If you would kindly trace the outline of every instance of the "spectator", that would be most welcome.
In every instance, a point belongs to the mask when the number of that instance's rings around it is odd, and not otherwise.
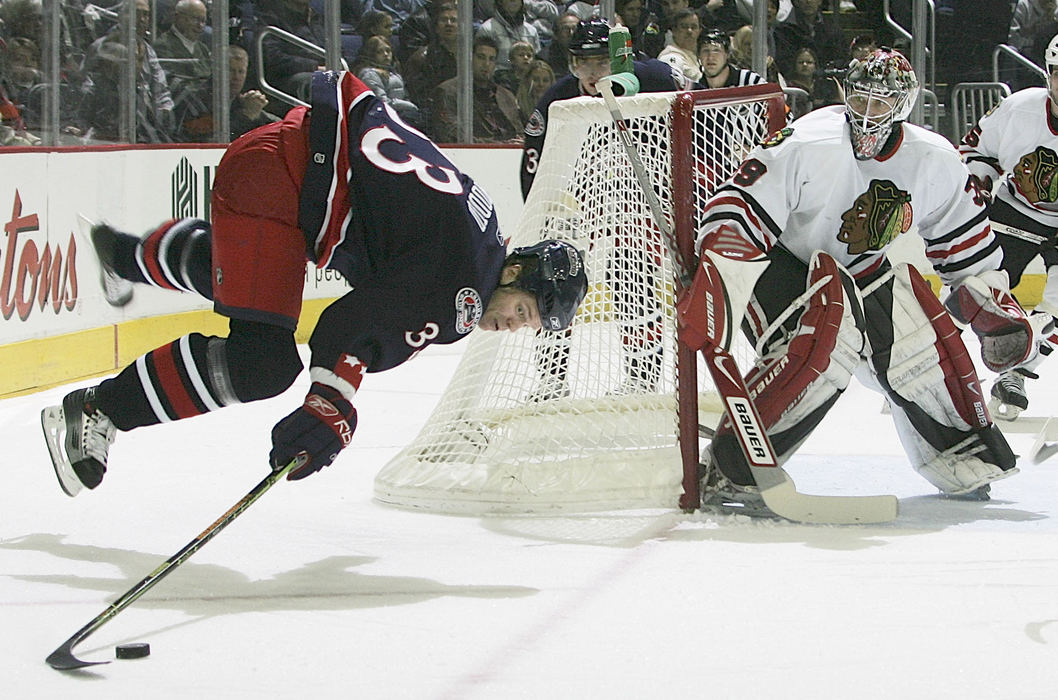
[[[264,76],[271,85],[305,102],[309,103],[312,73],[325,68],[323,59],[315,53],[296,47],[288,42],[274,37],[266,37],[263,43]],[[258,20],[260,26],[274,26],[321,47],[326,45],[323,18],[311,8],[308,0],[275,0],[275,4],[260,13]]]
[[[702,86],[709,88],[734,87],[759,84],[764,82],[763,77],[748,69],[731,65],[729,60],[730,54],[730,43],[725,35],[719,30],[712,30],[704,34],[699,44],[699,56],[703,69]]]
[[[483,22],[476,35],[490,37],[496,45],[498,50],[497,67],[505,68],[509,66],[509,49],[515,41],[525,41],[531,45],[535,55],[541,48],[538,31],[526,18],[523,0],[497,0],[494,16]]]
[[[86,139],[113,142],[121,141],[120,115],[122,110],[117,108],[127,98],[123,84],[124,69],[130,53],[120,37],[121,31],[113,31],[108,35],[94,43],[86,64],[79,115],[80,130]],[[134,140],[141,143],[164,143],[173,141],[174,117],[174,103],[165,78],[152,47],[142,38],[136,38],[136,93],[133,97],[134,101],[136,131]],[[135,0],[140,13],[145,7],[149,18],[149,6],[146,0]]]
[[[752,42],[753,34],[752,25],[743,25],[731,36],[728,64],[735,69],[741,69],[752,70]],[[773,57],[770,53],[765,57],[766,73],[765,77],[768,82],[779,83],[779,76]],[[704,47],[700,47],[699,56],[705,66],[705,58],[701,52]]]
[[[862,34],[854,37],[850,45],[850,60],[864,60],[880,47],[872,34]]]
[[[6,94],[7,101],[16,109],[23,128],[33,131],[39,130],[41,123],[42,97],[40,88],[43,84],[43,79],[40,69],[40,49],[32,39],[19,36],[8,40],[5,47],[4,41],[0,41],[0,82]]]
[[[496,83],[493,78],[498,58],[498,48],[494,40],[487,35],[480,35],[474,40],[472,60],[473,82],[473,142],[478,143],[518,143],[522,124],[515,95]],[[438,142],[451,143],[457,141],[456,96],[458,88],[458,78],[452,78],[440,84],[436,103],[437,109],[434,114],[433,131]]]
[[[541,47],[545,46],[552,40],[554,24],[561,12],[560,3],[553,0],[524,0],[523,8],[526,22],[533,26],[537,31]],[[476,28],[492,17],[496,11],[496,0],[474,0],[474,20]],[[595,2],[589,3],[575,2],[566,5],[564,9],[579,14],[584,7],[589,15],[597,9]]]
[[[425,0],[370,0],[364,4],[369,5],[373,10],[386,12],[392,18],[392,32],[399,34],[403,22],[420,10],[425,6]],[[363,16],[369,14],[364,11]]]
[[[3,82],[0,80],[0,146],[32,146],[40,144],[40,139],[26,131],[18,107],[9,100],[5,92]]]
[[[658,4],[661,9],[661,14],[653,31],[647,30],[642,36],[642,49],[650,58],[657,58],[662,50],[673,41],[671,30],[675,17],[680,11],[690,9],[689,0],[659,0]]]
[[[685,9],[676,12],[672,18],[671,31],[672,41],[662,49],[657,58],[668,63],[684,75],[688,89],[702,78],[702,66],[698,57],[698,39],[701,34],[701,25],[699,17],[693,10]],[[723,42],[727,43],[726,35]]]
[[[202,0],[179,0],[174,7],[172,25],[154,43],[155,50],[170,82],[177,76],[187,81],[204,81],[211,77],[212,72],[210,47],[201,40],[207,21],[207,8]]]
[[[380,34],[367,39],[362,47],[353,73],[384,102],[392,107],[405,122],[420,129],[425,126],[422,122],[419,108],[406,97],[404,80],[394,66],[392,49],[388,41]]]
[[[506,68],[498,68],[493,76],[495,81],[517,95],[520,85],[527,79],[531,64],[535,59],[533,48],[529,43],[521,41],[514,42],[509,51],[510,65]]]
[[[231,98],[230,109],[230,140],[234,140],[243,134],[259,126],[280,120],[277,116],[264,111],[269,99],[261,91],[253,89],[244,91],[249,65],[249,55],[244,47],[232,44],[229,48],[229,94]]]
[[[1045,64],[1044,53],[1049,41],[1058,31],[1058,11],[1055,0],[1017,0],[1010,23],[1009,34],[1007,42],[1039,67]],[[1041,85],[1043,81],[1036,75],[1019,66],[1011,79],[1015,90],[1031,86]]]
[[[392,38],[394,31],[394,24],[393,17],[387,12],[380,10],[370,10],[364,14],[357,26],[357,32],[362,36],[365,46],[368,39],[374,36],[382,36],[392,48]]]
[[[793,73],[786,76],[788,86],[800,88],[808,94],[809,100],[808,111],[827,105],[842,103],[838,95],[835,77],[822,74],[818,68],[818,60],[813,50],[807,47],[803,47],[795,53],[794,63],[795,68]]]
[[[616,0],[615,9],[617,22],[628,28],[632,37],[633,47],[636,53],[635,60],[644,60],[649,57],[648,48],[660,50],[664,46],[663,39],[664,35],[661,31],[658,17],[652,12],[644,9],[644,0]]]
[[[0,0],[0,42],[17,38],[30,39],[38,48],[37,61],[39,65],[44,60],[39,49],[45,45],[43,30],[43,12],[41,0]],[[71,35],[66,23],[71,13],[64,13],[60,19],[60,37],[59,52],[61,88],[65,91],[70,87],[75,94],[81,83],[81,63],[83,62],[85,45],[81,44],[73,44]],[[76,99],[67,99],[67,105],[61,105],[60,109],[76,106]],[[83,35],[77,33],[76,38],[83,39]],[[79,0],[66,0],[73,3]],[[64,2],[61,9],[66,10]],[[64,94],[64,99],[71,96]]]
[[[547,62],[537,58],[530,65],[527,80],[522,81],[516,95],[522,127],[529,121],[533,111],[546,91],[555,81],[556,77],[553,69]]]
[[[406,70],[408,60],[417,50],[426,46],[432,37],[435,23],[435,16],[438,6],[452,0],[425,0],[423,7],[418,10],[407,18],[401,24],[397,33],[398,41],[393,45],[395,61]]]
[[[737,28],[743,25],[748,18],[741,16],[737,6],[737,0],[707,0],[698,5],[696,11],[700,18],[703,26],[718,29],[727,34],[734,32]]]
[[[824,15],[820,10],[823,0],[793,0],[793,8],[788,17],[776,25],[774,32],[776,53],[775,58],[780,73],[788,80],[795,72],[795,54],[803,47],[809,48],[820,65],[827,65],[835,61],[847,60],[847,44],[842,30],[833,15]]]
[[[567,11],[558,17],[555,21],[552,34],[552,40],[540,53],[541,58],[549,64],[556,76],[565,74],[569,72],[569,43],[573,32],[580,20],[577,14]],[[641,0],[632,0],[632,1],[641,3]]]
[[[457,6],[452,2],[445,2],[435,8],[433,36],[428,44],[411,55],[405,67],[404,76],[409,97],[420,109],[424,122],[428,124],[432,121],[433,104],[437,88],[442,82],[456,76],[457,71],[456,56],[458,37],[458,15]]]

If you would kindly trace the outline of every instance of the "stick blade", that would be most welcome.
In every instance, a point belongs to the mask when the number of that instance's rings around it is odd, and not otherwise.
[[[49,655],[46,659],[46,663],[52,668],[57,670],[66,671],[75,670],[92,666],[108,664],[110,661],[84,661],[73,656],[72,649],[77,640],[73,639],[63,644]]]
[[[898,512],[898,499],[891,495],[865,496],[821,496],[798,493],[791,479],[787,478],[767,488],[761,488],[761,496],[767,506],[777,515],[791,521],[813,524],[874,524],[890,522],[896,519]]]
[[[1031,459],[1034,464],[1039,464],[1058,453],[1058,442],[1054,442],[1058,437],[1058,422],[1053,418],[1049,418],[1040,431],[1031,450]]]

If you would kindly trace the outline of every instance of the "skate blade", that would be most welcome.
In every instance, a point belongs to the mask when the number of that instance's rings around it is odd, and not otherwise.
[[[41,413],[41,422],[44,435],[55,474],[64,493],[71,497],[75,496],[83,489],[83,485],[73,471],[72,466],[67,459],[62,447],[66,431],[65,418],[63,409],[60,405],[44,408]]]
[[[988,410],[995,419],[1010,422],[1014,421],[1023,412],[1021,408],[1002,403],[999,399],[993,397],[988,404]]]

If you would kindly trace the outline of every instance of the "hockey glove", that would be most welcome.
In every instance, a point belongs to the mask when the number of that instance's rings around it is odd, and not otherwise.
[[[1008,289],[1006,272],[997,270],[966,277],[955,287],[944,303],[950,314],[959,322],[970,327],[980,340],[983,363],[988,369],[997,373],[1008,371],[1032,359],[1038,351],[1039,330],[1031,324],[1023,309]]]
[[[270,453],[270,463],[274,469],[279,469],[301,454],[308,458],[305,464],[290,472],[287,478],[291,480],[301,479],[331,464],[343,448],[349,444],[356,426],[356,410],[342,394],[332,387],[316,382],[311,387],[303,405],[277,423],[272,431],[272,449]]]

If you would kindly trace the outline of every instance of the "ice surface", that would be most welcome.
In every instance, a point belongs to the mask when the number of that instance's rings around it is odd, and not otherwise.
[[[6,698],[410,698],[419,699],[594,698],[1008,698],[1021,700],[1058,697],[1058,457],[994,485],[991,503],[942,501],[907,465],[879,396],[854,384],[788,467],[802,491],[814,493],[896,493],[902,515],[887,526],[810,526],[656,510],[549,517],[449,517],[397,510],[372,503],[372,476],[423,423],[455,365],[459,347],[431,349],[403,368],[368,378],[357,398],[360,422],[353,445],[326,471],[301,482],[281,483],[179,569],[75,649],[83,659],[113,659],[116,643],[149,641],[152,656],[65,674],[46,667],[45,656],[216,519],[265,475],[270,426],[301,402],[308,375],[282,397],[172,424],[119,435],[103,485],[72,500],[60,493],[38,426],[40,408],[59,401],[69,386],[0,402],[0,423],[6,455],[0,498],[0,692]],[[1030,384],[1032,416],[1054,413],[1056,367],[1043,366],[1044,377]],[[1028,452],[1034,436],[1017,433],[1010,438],[1015,451]]]

